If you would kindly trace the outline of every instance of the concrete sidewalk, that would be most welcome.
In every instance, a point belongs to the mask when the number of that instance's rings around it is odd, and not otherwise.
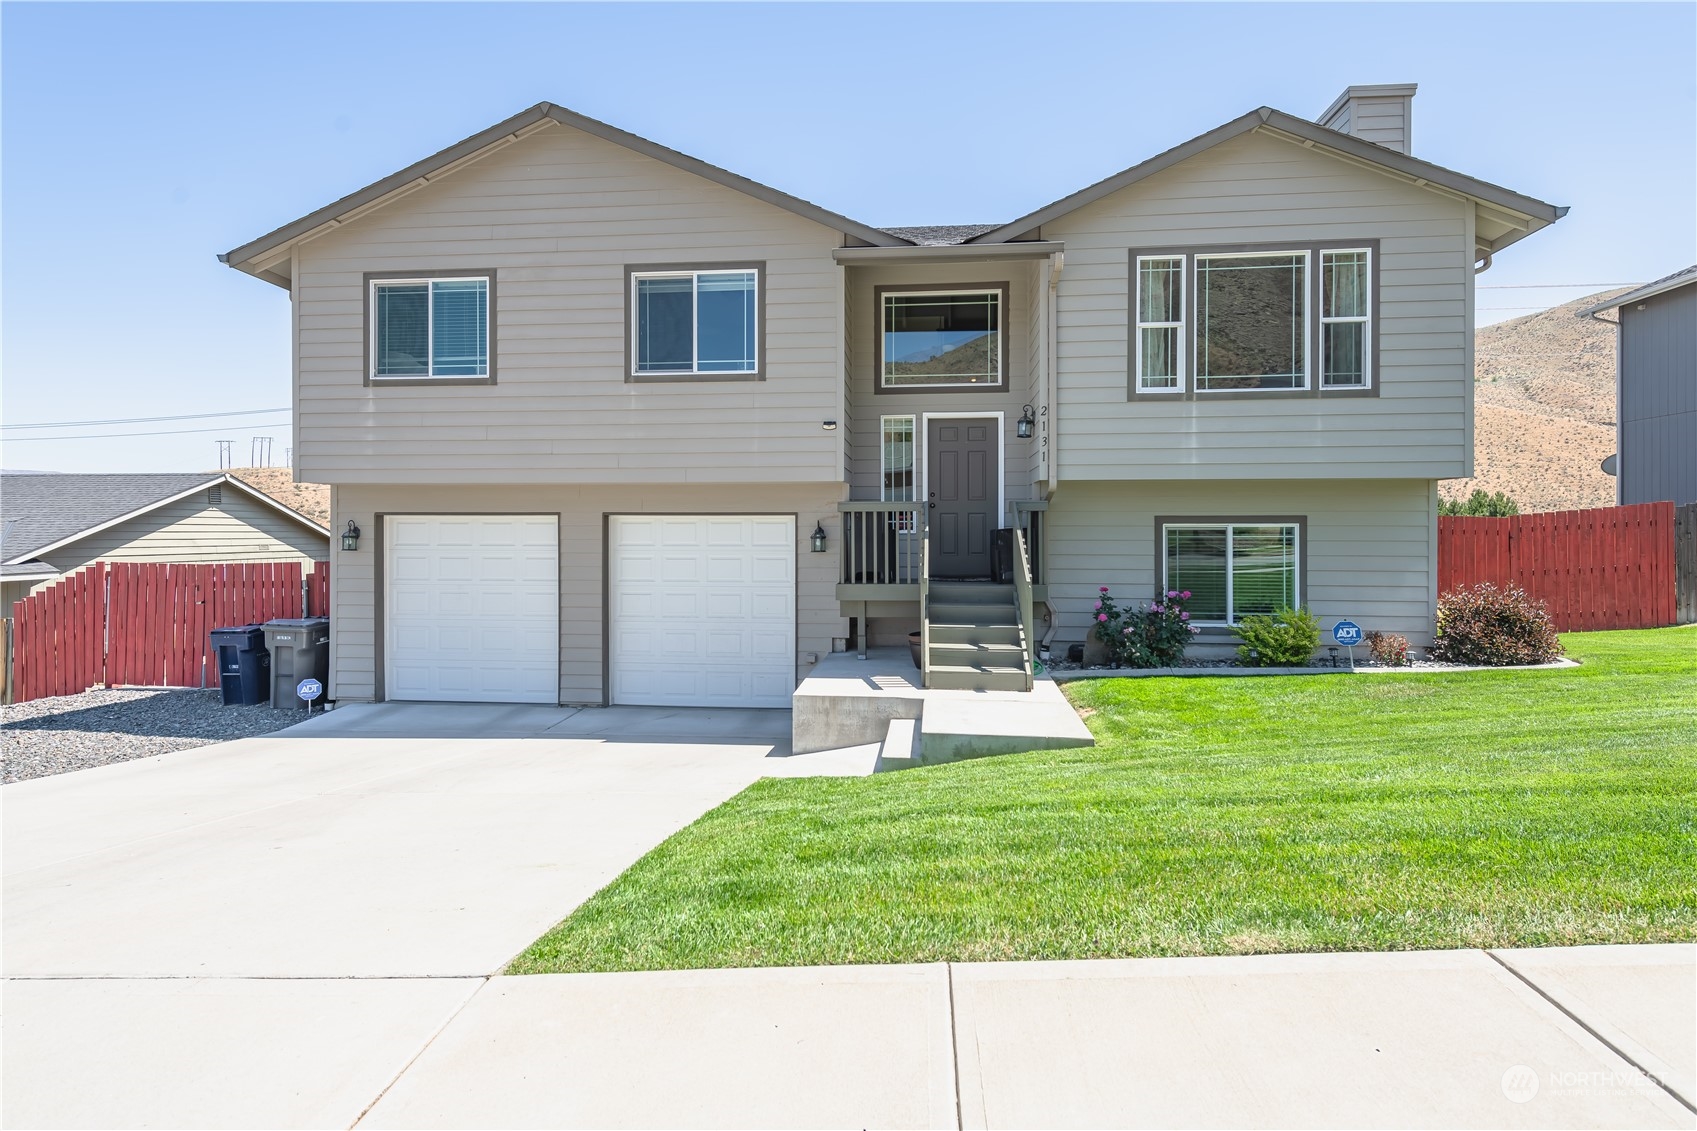
[[[1467,951],[568,975],[492,979],[371,1109],[361,1127],[1403,1127],[1691,1127],[1697,1021],[1697,946],[1625,946],[1501,952]]]

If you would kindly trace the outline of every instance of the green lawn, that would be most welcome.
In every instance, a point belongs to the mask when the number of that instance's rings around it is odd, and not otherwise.
[[[857,779],[765,780],[669,839],[519,956],[512,972],[1574,944],[1697,939],[1697,629],[1566,635],[1564,640],[1578,670],[1344,677],[1094,680],[1068,686],[1100,744],[1084,751],[1032,753]]]

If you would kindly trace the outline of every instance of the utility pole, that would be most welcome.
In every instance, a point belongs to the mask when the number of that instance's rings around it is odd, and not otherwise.
[[[251,466],[258,467],[270,467],[272,438],[268,436],[253,436],[251,441],[250,450]]]
[[[232,465],[232,449],[233,441],[226,439],[216,440],[219,453],[219,470],[229,469]]]

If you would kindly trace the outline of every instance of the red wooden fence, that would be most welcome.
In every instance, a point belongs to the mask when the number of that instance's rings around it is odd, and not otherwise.
[[[302,615],[303,580],[309,616],[328,614],[328,562],[317,562],[305,576],[299,561],[218,564],[144,563],[95,563],[14,604],[13,655],[14,701],[78,693],[96,685],[197,687],[217,685],[218,674],[208,635],[216,628]]]
[[[1478,583],[1515,584],[1546,604],[1556,629],[1566,631],[1658,627],[1676,623],[1676,588],[1673,504],[1668,502],[1501,517],[1439,517],[1439,592]]]

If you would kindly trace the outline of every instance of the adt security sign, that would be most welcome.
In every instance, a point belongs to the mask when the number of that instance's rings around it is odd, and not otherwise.
[[[1348,647],[1359,645],[1363,639],[1363,632],[1359,625],[1349,620],[1341,620],[1334,625],[1333,632],[1334,639],[1338,645]]]
[[[319,680],[308,678],[299,682],[296,689],[298,697],[307,702],[310,713],[312,702],[322,695],[323,689]]]

